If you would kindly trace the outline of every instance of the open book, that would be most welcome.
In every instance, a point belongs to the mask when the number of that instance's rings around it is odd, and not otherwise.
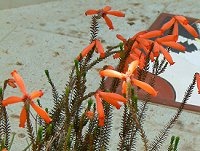
[[[165,105],[174,107],[178,107],[182,101],[185,92],[187,88],[192,81],[195,72],[200,72],[200,38],[193,38],[180,24],[179,29],[179,35],[178,42],[179,42],[186,47],[186,52],[184,53],[173,50],[170,53],[173,58],[175,62],[175,64],[167,68],[167,69],[163,74],[159,75],[167,81],[164,82],[170,82],[168,84],[172,86],[171,91],[166,91],[162,93],[170,93],[164,95],[168,96],[166,95],[172,95],[171,96],[164,98],[165,96],[159,99],[155,100],[152,102],[157,103]],[[194,90],[190,99],[187,103],[187,105],[183,108],[193,111],[200,112],[200,96],[198,93],[196,86],[195,86]],[[174,14],[170,14],[162,13],[155,21],[149,29],[149,30],[153,30],[160,29],[161,26],[165,23],[170,20],[173,15]],[[190,23],[196,30],[200,35],[200,21],[199,24],[197,19],[191,18],[186,17]],[[172,93],[174,94],[169,94]]]

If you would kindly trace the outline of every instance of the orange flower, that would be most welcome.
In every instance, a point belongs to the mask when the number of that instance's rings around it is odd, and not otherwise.
[[[7,151],[7,149],[5,148],[3,148],[2,151]]]
[[[141,37],[140,38],[150,39],[151,38],[158,37],[162,35],[162,31],[160,30],[152,30],[154,31],[149,31],[143,32],[137,36]]]
[[[94,112],[90,111],[87,111],[85,114],[88,119],[93,119],[94,115]]]
[[[128,68],[128,64],[135,60],[139,60],[139,68],[142,69],[144,68],[145,64],[145,58],[149,53],[151,61],[154,61],[154,53],[149,51],[151,50],[153,41],[149,39],[153,38],[158,37],[162,35],[162,32],[159,30],[155,30],[153,31],[143,31],[139,32],[132,37],[127,40],[121,35],[117,34],[117,38],[124,42],[124,50],[129,50],[127,49],[131,47],[131,49],[130,54],[126,60],[125,66],[124,70],[126,71]],[[119,53],[117,53],[112,57],[117,58],[119,58],[121,54],[123,56],[122,52]]]
[[[179,50],[183,52],[185,51],[185,47],[180,44],[176,42],[178,37],[175,35],[169,35],[161,38],[157,38],[154,42],[154,45],[153,50],[156,55],[156,57],[159,51],[163,54],[166,59],[170,64],[171,65],[175,64],[174,63],[174,62],[170,54],[169,53],[162,45],[172,48]]]
[[[164,32],[170,28],[173,27],[173,31],[172,34],[174,35],[178,35],[178,23],[180,23],[193,37],[197,38],[198,36],[198,34],[195,30],[190,24],[189,26],[188,20],[183,16],[173,16],[171,20],[170,20],[161,27],[161,31]]]
[[[122,35],[118,34],[115,36],[124,43],[128,42],[127,41]]]
[[[183,51],[185,51],[185,47],[180,44],[176,42],[178,38],[178,36],[174,35],[170,35],[160,38],[158,38],[154,41],[158,42],[158,43],[171,48],[185,52]]]
[[[112,22],[108,16],[106,15],[111,15],[119,17],[125,17],[125,14],[119,11],[111,11],[111,7],[109,6],[105,6],[103,9],[95,10],[94,9],[88,10],[85,12],[85,15],[93,15],[97,14],[103,17],[106,23],[109,28],[110,29],[114,29]]]
[[[135,41],[134,42],[131,49],[134,50],[135,48],[142,49],[144,51],[147,56],[148,53],[150,56],[151,61],[154,61],[154,56],[152,52],[150,52],[150,55],[149,52],[152,44],[152,40],[149,39],[154,38],[162,35],[162,32],[159,30],[155,30],[153,31],[142,31],[133,36],[131,39]]]
[[[99,125],[100,126],[104,126],[105,115],[104,112],[102,101],[102,99],[110,104],[114,106],[118,109],[119,109],[124,102],[125,104],[127,100],[122,96],[118,94],[114,93],[107,92],[97,91],[95,95],[98,115]]]
[[[153,48],[156,53],[157,51],[157,50],[161,52],[164,56],[167,61],[168,61],[170,65],[173,65],[175,63],[172,58],[170,54],[164,47],[160,45],[156,42],[154,42],[154,48]]]
[[[99,75],[100,74],[102,76],[106,76],[115,78],[119,78],[119,79],[123,80],[122,89],[122,93],[125,94],[128,86],[128,83],[131,83],[139,87],[145,91],[153,96],[156,96],[157,94],[157,93],[154,89],[153,87],[152,87],[148,84],[144,82],[138,80],[132,77],[135,75],[133,73],[136,69],[138,66],[139,62],[140,61],[136,60],[131,63],[130,64],[128,68],[128,70],[125,74],[114,70],[110,70],[108,69],[100,71]]]
[[[105,115],[104,112],[102,101],[99,95],[100,94],[95,94],[96,102],[96,107],[98,115],[98,121],[99,121],[98,125],[102,127],[103,126],[104,126]]]
[[[200,95],[200,74],[199,73],[195,73],[195,77],[197,81],[198,94],[199,93]]]
[[[27,118],[27,105],[31,105],[33,109],[37,112],[40,117],[43,118],[46,123],[50,123],[52,120],[48,115],[45,110],[44,110],[40,107],[36,105],[33,101],[33,99],[38,98],[36,97],[40,97],[44,94],[43,93],[41,90],[35,91],[31,92],[33,93],[28,94],[25,87],[24,82],[22,78],[15,69],[11,74],[13,78],[23,95],[22,97],[14,96],[9,97],[6,99],[2,101],[2,105],[5,106],[16,103],[20,102],[24,102],[24,105],[21,112],[20,117],[20,122],[19,126],[21,127],[25,127],[25,123]]]
[[[102,45],[100,41],[101,40],[95,39],[95,40],[91,42],[93,43],[90,43],[87,47],[83,49],[79,56],[78,55],[77,60],[81,60],[83,57],[87,56],[87,55],[94,47],[95,45],[95,51],[98,53],[100,53],[100,57],[103,58],[105,57],[105,53]]]

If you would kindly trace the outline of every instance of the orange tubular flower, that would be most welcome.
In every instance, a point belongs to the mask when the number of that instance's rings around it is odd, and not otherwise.
[[[100,94],[95,94],[96,102],[96,106],[98,114],[98,118],[99,124],[97,124],[101,127],[104,126],[105,115],[104,112],[102,101],[99,95]]]
[[[111,7],[109,6],[105,6],[103,9],[95,10],[94,9],[88,10],[85,12],[85,15],[93,15],[97,14],[102,16],[104,19],[106,23],[109,28],[110,29],[114,29],[112,22],[108,16],[106,15],[111,15],[119,17],[125,17],[125,14],[119,11],[111,11]]]
[[[198,34],[195,30],[190,24],[189,26],[188,20],[183,16],[173,16],[171,20],[170,20],[161,27],[161,31],[164,32],[170,28],[171,27],[173,27],[173,33],[171,34],[176,35],[178,35],[178,23],[180,23],[193,37],[197,38],[198,36]]]
[[[24,105],[20,114],[20,122],[19,126],[24,128],[25,127],[25,123],[27,118],[27,105],[31,105],[32,107],[37,113],[41,118],[43,118],[46,123],[50,123],[52,120],[48,115],[45,110],[44,110],[40,107],[36,105],[33,101],[33,99],[40,97],[44,94],[43,93],[41,90],[33,91],[32,93],[28,94],[25,87],[24,82],[22,78],[15,69],[11,74],[13,78],[23,95],[22,97],[14,96],[8,97],[7,99],[3,100],[2,101],[2,105],[5,106],[16,103],[20,102],[24,102]]]
[[[171,65],[175,64],[174,63],[174,62],[170,54],[169,53],[162,45],[179,50],[183,52],[185,51],[185,47],[180,44],[176,42],[178,37],[175,35],[169,35],[161,38],[157,38],[154,42],[154,45],[153,50],[157,57],[159,51],[163,54],[166,59],[170,64]]]
[[[2,151],[7,151],[7,149],[5,148],[3,148]]]
[[[87,111],[85,114],[88,119],[93,119],[94,115],[94,112],[92,111]]]
[[[94,47],[95,45],[95,51],[100,54],[100,57],[103,58],[105,57],[105,53],[102,45],[100,41],[101,40],[95,39],[95,40],[91,42],[93,43],[90,43],[87,47],[83,49],[79,56],[78,55],[76,59],[80,61],[83,57],[87,56],[87,55]]]
[[[197,81],[198,94],[199,93],[200,95],[200,74],[199,73],[195,73],[195,77]]]
[[[176,35],[169,35],[161,38],[157,38],[156,41],[157,42],[160,44],[174,49],[179,50],[184,52],[185,51],[185,47],[180,44],[176,42],[178,38]]]
[[[159,30],[155,30],[153,31],[142,31],[138,33],[131,38],[130,39],[134,40],[134,42],[131,49],[134,50],[136,48],[143,49],[143,50],[147,56],[148,53],[150,56],[151,61],[154,61],[154,56],[152,52],[149,54],[150,49],[152,44],[152,40],[149,39],[154,38],[162,35],[162,32]]]
[[[131,62],[128,68],[128,70],[125,74],[123,73],[122,73],[112,70],[107,69],[105,70],[100,71],[99,74],[102,76],[106,76],[115,78],[119,78],[119,79],[123,80],[122,89],[122,93],[125,94],[128,86],[128,82],[129,84],[130,82],[135,85],[139,87],[145,91],[153,96],[156,96],[157,95],[157,91],[155,91],[153,87],[152,87],[148,84],[144,82],[137,80],[134,78],[133,79],[134,74],[133,73],[136,69],[138,66],[139,62],[138,60],[134,60],[136,61]]]
[[[157,37],[162,35],[162,31],[160,30],[152,30],[154,31],[149,31],[138,36],[141,38],[143,38],[147,39]]]
[[[164,47],[160,45],[156,42],[154,42],[154,50],[158,49],[164,56],[167,61],[168,61],[170,65],[173,65],[175,63],[172,58],[170,54]]]
[[[96,100],[97,110],[98,114],[99,126],[104,126],[104,124],[105,116],[103,108],[102,99],[110,104],[114,106],[118,109],[121,107],[122,103],[126,103],[127,100],[122,96],[118,94],[114,93],[107,92],[97,91],[95,95]]]

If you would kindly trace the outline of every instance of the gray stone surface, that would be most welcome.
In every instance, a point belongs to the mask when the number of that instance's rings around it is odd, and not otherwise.
[[[163,12],[176,13],[181,15],[185,15],[198,18],[200,13],[200,2],[195,0],[188,1],[186,0],[181,1],[177,0],[154,0],[150,1],[142,0],[103,0],[99,1],[95,0],[65,0],[45,3],[12,9],[1,10],[0,13],[0,82],[10,77],[10,72],[14,69],[18,70],[24,78],[28,91],[40,89],[44,90],[45,94],[41,100],[42,106],[51,108],[51,94],[50,87],[44,74],[44,69],[49,69],[53,80],[61,93],[67,80],[68,74],[73,63],[73,60],[77,55],[89,42],[89,28],[90,18],[84,15],[85,10],[92,8],[97,9],[101,8],[106,5],[110,5],[115,10],[123,10],[126,14],[126,18],[121,18],[111,17],[116,30],[109,31],[105,23],[100,24],[100,31],[99,38],[105,39],[104,45],[114,45],[119,42],[115,36],[118,32],[125,37],[130,37],[139,31],[147,29],[153,22],[159,14]],[[198,151],[200,147],[200,123],[199,114],[185,111],[177,123],[173,128],[170,135],[181,136],[180,147],[180,151]],[[144,127],[147,131],[147,135],[150,140],[155,137],[156,134],[175,112],[175,109],[157,105],[150,105],[147,114],[146,123]],[[27,135],[25,133],[24,129],[18,128],[21,104],[17,104],[8,107],[13,132],[17,133],[12,151],[21,151],[26,144]],[[110,150],[115,151],[117,146],[118,132],[120,128],[119,121],[121,118],[119,111],[115,111],[114,126],[111,137]],[[88,77],[92,83],[88,84],[90,90],[94,89],[99,84],[92,82],[100,77],[94,69]],[[14,93],[13,89],[8,89],[6,96],[13,95],[21,95]],[[115,61],[106,60],[105,63],[110,64],[115,64]],[[138,143],[138,151],[142,150],[142,143]],[[170,139],[167,139],[167,142],[161,150],[165,150]],[[97,69],[102,65],[98,65]]]

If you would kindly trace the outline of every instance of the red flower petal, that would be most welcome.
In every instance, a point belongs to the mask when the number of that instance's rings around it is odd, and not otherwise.
[[[145,91],[153,96],[156,96],[157,95],[157,91],[155,91],[155,89],[148,84],[146,83],[133,78],[132,80],[133,84],[139,87]]]
[[[30,94],[30,98],[33,99],[37,98],[42,96],[43,94],[42,90],[37,90],[39,91],[34,91]]]
[[[163,33],[167,30],[174,24],[175,20],[173,17],[171,20],[170,20],[161,27],[161,30]]]
[[[173,65],[175,63],[172,58],[168,51],[163,47],[161,46],[160,45],[159,49],[164,56],[167,61],[168,61],[170,65]]]
[[[155,40],[153,48],[154,57],[157,57],[159,54],[159,50],[160,46],[159,45]]]
[[[185,47],[178,43],[174,42],[162,42],[162,46],[163,45],[173,48],[177,50],[183,51],[184,52],[185,51]]]
[[[42,119],[44,119],[45,122],[49,124],[52,120],[49,116],[45,110],[35,104],[36,103],[31,102],[30,104],[32,107]]]
[[[103,8],[103,12],[104,10],[106,12],[111,10],[111,7],[110,6],[106,6]]]
[[[77,58],[77,60],[79,60],[83,58],[83,57],[88,56],[86,55],[90,52],[88,51],[91,51],[95,44],[95,41],[94,41],[87,46],[87,47],[82,50],[81,54],[82,58],[80,56],[80,54]]]
[[[147,33],[146,29],[145,31],[141,31],[136,34],[132,37],[129,39],[135,40],[135,38],[136,38],[140,35],[142,35],[146,33]]]
[[[115,106],[118,110],[121,106],[120,102],[126,103],[127,100],[122,96],[118,94],[115,93],[105,92],[100,91],[98,92],[100,97],[104,100],[110,104],[114,106]]]
[[[105,76],[110,77],[117,78],[121,79],[125,77],[125,74],[118,72],[114,70],[106,69],[107,70],[102,70],[99,72],[100,76]]]
[[[93,15],[98,14],[99,10],[95,10],[91,9],[92,10],[87,10],[85,13],[86,17],[88,15]]]
[[[198,34],[194,28],[188,24],[185,24],[181,23],[181,24],[193,37],[197,38],[198,36]]]
[[[25,108],[25,106],[24,106],[21,111],[20,116],[20,122],[19,127],[25,128],[23,127],[25,127],[25,123],[27,118],[27,113],[25,112],[27,112]]]
[[[120,40],[124,42],[126,42],[126,40],[122,35],[118,34],[115,36]]]
[[[2,105],[5,106],[16,103],[21,102],[23,102],[23,99],[20,97],[14,96],[10,96],[12,97],[9,97],[6,99],[2,101]]]
[[[126,98],[125,98],[122,96],[116,93],[106,92],[99,91],[99,95],[104,99],[107,100],[108,99],[109,100],[110,99],[114,101],[119,101],[125,103],[127,102]]]
[[[174,16],[175,19],[181,23],[185,25],[189,24],[188,23],[188,20],[183,16]]]
[[[113,29],[114,29],[112,22],[110,19],[111,18],[108,18],[105,14],[103,17],[106,23],[110,30]]]
[[[140,47],[138,42],[136,41],[135,40],[131,48],[131,50],[133,50],[136,48],[139,48]]]
[[[102,102],[100,98],[99,94],[95,94],[96,102],[96,107],[98,115],[98,119],[99,123],[97,124],[101,127],[105,125],[104,124],[105,116]]]
[[[26,95],[27,94],[23,79],[18,73],[15,69],[12,73],[11,71],[11,74],[13,77],[16,83],[23,94]]]
[[[141,55],[139,61],[139,68],[142,69],[145,67],[145,61],[146,63],[145,56],[143,55]]]
[[[96,44],[97,52],[100,53],[100,57],[103,58],[105,57],[105,53],[103,47],[101,43],[98,39],[95,40]]]
[[[137,54],[135,55],[139,56],[143,53],[142,52],[141,50],[137,48],[133,48],[131,52],[133,52],[133,54]]]
[[[87,111],[85,114],[88,119],[93,119],[94,115],[94,112],[92,111]]]
[[[161,36],[162,34],[161,30],[153,30],[155,31],[150,31],[139,36],[140,37],[148,39],[151,38]]]
[[[173,30],[172,34],[175,35],[177,35],[178,38],[178,24],[177,20],[174,24]]]
[[[122,94],[126,94],[127,88],[127,83],[124,81],[123,80],[122,87]]]
[[[200,93],[200,74],[198,72],[197,74],[196,72],[195,77],[197,81],[197,85],[199,95]]]
[[[119,11],[109,11],[105,13],[107,14],[119,17],[125,17],[125,14]]]
[[[129,64],[128,71],[125,73],[130,75],[133,74],[133,73],[136,69],[138,66],[139,62],[140,61],[136,60],[134,61]]]
[[[172,41],[176,42],[178,40],[178,36],[176,35],[167,35],[169,36],[160,37],[162,38],[157,38],[156,41],[161,44],[163,42],[167,42]]]
[[[139,37],[136,38],[138,42],[139,43],[143,45],[147,48],[149,48],[151,44],[151,41],[150,40]]]

